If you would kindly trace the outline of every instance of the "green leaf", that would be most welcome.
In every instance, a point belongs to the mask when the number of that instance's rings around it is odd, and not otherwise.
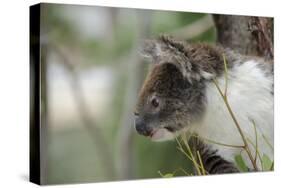
[[[163,178],[170,178],[174,176],[172,173],[168,173],[164,175]]]
[[[239,170],[242,172],[247,172],[248,170],[248,168],[245,163],[244,160],[241,155],[236,155],[235,157],[235,161]]]
[[[174,177],[174,174],[172,173],[162,174],[159,170],[158,172],[162,178],[169,178]]]
[[[273,162],[274,161],[270,161],[272,160],[265,154],[263,154],[262,161],[262,167],[263,171],[267,171],[271,170]]]

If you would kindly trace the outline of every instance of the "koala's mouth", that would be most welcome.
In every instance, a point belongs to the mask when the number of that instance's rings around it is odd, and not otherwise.
[[[175,129],[171,127],[167,126],[163,127],[170,132],[175,132]]]
[[[168,131],[173,133],[174,131],[175,133],[175,129],[171,127],[167,126],[165,126],[165,127],[153,130],[153,132],[152,130],[148,136],[150,137],[154,137],[152,136],[157,133],[157,131],[164,129]]]
[[[148,136],[151,140],[156,141],[160,141],[170,139],[173,137],[173,134],[175,130],[173,128],[169,127],[165,127],[163,128],[159,128],[151,131],[149,135]]]

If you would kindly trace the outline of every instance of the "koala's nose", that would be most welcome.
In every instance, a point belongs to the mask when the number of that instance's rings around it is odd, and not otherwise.
[[[140,117],[136,116],[135,119],[135,125],[136,131],[140,134],[145,136],[149,136],[151,133],[151,129],[150,129],[146,126],[144,122]]]

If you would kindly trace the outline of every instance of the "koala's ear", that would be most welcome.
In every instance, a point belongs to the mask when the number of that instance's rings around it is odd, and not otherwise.
[[[188,59],[184,55],[182,56],[176,56],[172,54],[175,52],[171,53],[168,53],[170,47],[174,51],[177,51],[176,47],[172,47],[173,46],[166,43],[175,43],[175,41],[170,41],[170,39],[168,38],[163,37],[158,40],[144,40],[139,51],[140,53],[143,57],[151,59],[153,63],[167,63],[172,64],[178,68],[184,77],[188,78],[191,74],[191,70],[192,66]],[[164,59],[168,61],[164,61],[160,62],[156,60],[160,58],[158,57],[167,57]]]
[[[162,43],[156,40],[144,40],[142,43],[140,48],[139,51],[142,56],[146,58],[152,59],[153,61],[155,60],[163,54],[164,52]]]

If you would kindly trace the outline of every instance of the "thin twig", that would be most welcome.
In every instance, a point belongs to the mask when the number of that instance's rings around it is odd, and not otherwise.
[[[182,168],[177,169],[180,170],[186,175],[190,176],[193,175],[187,172]]]
[[[265,141],[271,149],[273,152],[274,150],[274,148],[270,143],[264,134],[262,134],[262,136]]]
[[[213,82],[219,93],[223,99],[224,102],[226,106],[228,111],[230,114],[233,121],[236,126],[244,144],[244,146],[243,147],[250,159],[254,169],[257,171],[258,171],[258,168],[255,162],[249,147],[247,141],[247,140],[243,132],[243,131],[240,126],[237,119],[236,118],[233,111],[232,110],[228,101],[227,95],[224,95],[217,82],[216,79],[213,79]],[[227,73],[227,68],[226,63],[224,58],[225,72]],[[228,78],[226,73],[225,79],[229,79]]]
[[[224,53],[223,55],[223,59],[224,63],[225,75],[224,73],[225,77],[225,89],[224,96],[227,96],[228,80],[228,74],[227,63]]]
[[[202,169],[202,174],[205,175],[206,175],[206,171],[203,164],[200,153],[198,152],[200,151],[197,151],[197,155],[200,165]]]
[[[257,157],[258,143],[258,137],[257,132],[256,125],[253,119],[252,122],[254,127],[255,137],[255,152],[256,150],[255,155],[255,157],[254,160],[256,164]]]
[[[178,141],[177,137],[176,140],[179,145],[179,150],[186,155],[188,159],[192,161],[193,164],[196,169],[197,173],[200,175],[202,175],[203,170],[204,171],[206,172],[202,163],[202,166],[197,162],[195,157],[194,156],[192,151],[188,143],[187,142],[188,139],[181,137],[183,138],[181,138],[183,142],[186,147],[188,153],[186,153],[186,152],[179,141]]]
[[[238,130],[244,144],[244,148],[248,155],[252,163],[253,167],[257,172],[258,170],[258,168],[254,162],[254,159],[251,153],[245,136],[244,135],[244,134],[235,116],[230,106],[228,101],[227,96],[224,96],[221,90],[218,85],[217,81],[214,78],[214,81],[215,85],[223,99],[225,104],[227,108],[229,113],[230,113],[231,117],[235,124]]]
[[[214,144],[223,146],[227,147],[240,148],[244,148],[244,146],[240,145],[234,145],[217,142],[206,138],[201,137],[197,135],[192,135],[192,136],[206,141],[207,142],[213,143]]]
[[[260,153],[257,147],[256,153],[260,161],[261,167],[263,168],[262,165],[262,158]],[[248,138],[247,137],[248,142],[254,147],[255,147],[255,144]],[[256,161],[255,160],[255,162],[256,162]],[[262,170],[263,170],[263,169],[262,169]]]
[[[179,146],[178,148],[190,161],[194,164],[194,168],[195,167],[198,174],[201,175],[201,171],[200,171],[198,163],[196,162],[191,152],[191,155],[189,151],[189,154],[187,153],[186,152],[183,148],[181,144],[178,140],[177,138],[176,140]]]

